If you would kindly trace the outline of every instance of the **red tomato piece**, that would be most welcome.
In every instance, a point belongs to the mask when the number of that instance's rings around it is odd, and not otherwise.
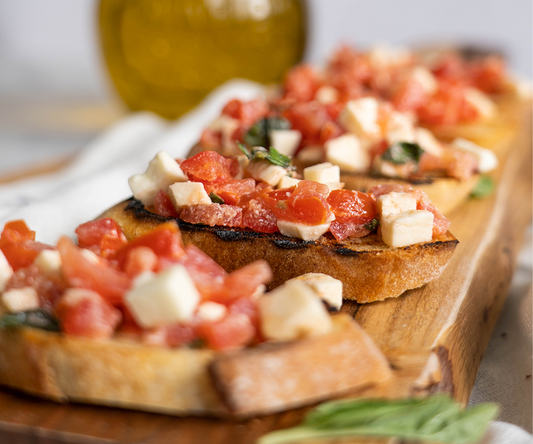
[[[180,212],[180,219],[188,223],[212,226],[242,227],[243,212],[242,208],[232,205],[213,204],[209,205],[201,205],[186,207]]]
[[[30,266],[34,261],[41,251],[54,249],[51,246],[31,240],[23,240],[16,242],[10,242],[4,243],[2,247],[0,247],[7,260],[13,269],[16,270]]]
[[[365,224],[358,224],[354,222],[345,222],[341,223],[336,220],[331,223],[329,230],[338,241],[342,241],[350,237],[363,237],[369,234],[372,231],[365,228]]]
[[[188,245],[185,249],[185,255],[180,261],[184,265],[201,295],[205,299],[210,299],[212,295],[219,292],[223,284],[227,274],[221,266],[209,256],[194,245]]]
[[[320,132],[319,141],[320,141],[320,145],[324,145],[328,140],[336,138],[343,134],[344,131],[340,128],[340,126],[333,122],[329,121],[328,120],[322,128]]]
[[[14,220],[6,223],[2,232],[0,236],[0,247],[7,243],[16,242],[27,240],[35,240],[35,231],[31,231],[23,220]]]
[[[75,231],[78,237],[78,245],[84,248],[97,247],[103,257],[108,257],[125,244],[127,243],[126,237],[121,227],[117,222],[110,218],[105,218],[85,223],[78,226]]]
[[[423,86],[418,82],[412,79],[405,82],[392,96],[391,101],[398,110],[403,112],[407,111],[416,110],[426,102],[428,98]]]
[[[130,287],[131,283],[130,278],[124,273],[114,268],[106,259],[95,257],[99,259],[98,262],[91,260],[84,254],[82,249],[73,244],[71,240],[66,237],[62,237],[58,242],[57,248],[60,253],[62,261],[62,268],[64,276],[71,287],[75,287],[89,289],[95,291],[112,304],[121,304],[123,295]]]
[[[233,178],[231,174],[230,169],[226,160],[223,156],[213,151],[205,151],[183,161],[180,166],[183,171],[189,176],[190,180],[211,183],[220,183],[225,182]]]
[[[371,195],[359,191],[343,190],[333,190],[328,196],[327,201],[338,223],[345,223],[350,222],[356,225],[366,224],[373,220],[376,214],[376,203]]]
[[[178,347],[192,342],[197,336],[195,326],[188,324],[176,324],[159,327],[143,333],[143,341],[147,343],[158,345],[164,345],[172,347]]]
[[[284,82],[285,96],[287,98],[293,99],[299,102],[307,102],[313,100],[316,93],[320,85],[320,80],[314,68],[309,65],[303,64],[294,67],[288,72]]]
[[[283,114],[284,117],[290,121],[293,129],[298,130],[302,133],[302,142],[301,147],[311,143],[319,143],[321,131],[323,127],[327,122],[332,120],[327,112],[325,107],[317,102],[301,102],[303,103],[298,103],[286,110]]]
[[[251,125],[259,119],[266,116],[269,110],[267,103],[265,101],[258,99],[246,102],[237,99],[233,99],[223,108],[222,113],[239,120],[245,125]]]
[[[170,258],[179,259],[184,253],[180,230],[175,222],[168,222],[158,226],[151,231],[141,236],[130,241],[116,252],[115,258],[122,268],[130,250],[142,246],[150,248],[160,258]]]
[[[97,339],[108,338],[112,336],[122,317],[121,312],[109,304],[99,295],[95,293],[89,293],[82,298],[70,299],[67,294],[61,298],[56,307],[55,311],[60,323],[62,331],[70,335]]]
[[[175,218],[178,217],[178,213],[175,208],[170,198],[167,193],[162,190],[159,190],[155,198],[154,205],[155,213],[167,217],[171,217]]]
[[[231,180],[224,183],[206,187],[208,193],[214,192],[223,199],[226,204],[231,205],[237,205],[243,195],[254,191],[256,183],[254,179],[242,179],[238,180]]]
[[[207,128],[202,133],[200,139],[200,143],[204,148],[211,149],[219,149],[222,145],[222,133],[219,131],[215,131],[211,129]]]
[[[317,225],[325,223],[332,216],[326,198],[329,193],[329,189],[326,185],[316,182],[302,180],[296,186],[294,191],[287,200],[288,220],[292,220],[310,225]]]
[[[267,193],[272,190],[270,187],[258,187],[254,192],[244,195],[239,202],[239,206],[243,209],[243,226],[259,232],[272,233],[279,231],[277,225],[277,218],[275,214],[272,210],[269,202]]]
[[[212,296],[211,299],[216,302],[222,303],[226,305],[235,300],[244,297],[249,297],[255,292],[260,285],[266,284],[272,280],[272,272],[267,262],[262,261],[256,261],[241,268],[231,273],[225,277],[224,284],[218,294]]]
[[[143,246],[140,246],[129,250],[124,265],[124,270],[131,279],[143,272],[150,271],[155,271],[158,267],[158,258],[151,248]]]
[[[247,345],[254,339],[256,332],[252,322],[249,317],[241,313],[230,313],[224,318],[218,322],[202,323],[198,328],[198,335],[206,341],[208,347],[215,350],[220,350],[241,347]]]
[[[487,93],[492,94],[499,93],[504,89],[505,79],[505,64],[502,58],[495,56],[485,58],[481,61],[472,64],[470,68],[470,76],[472,84],[479,89]]]
[[[376,200],[381,196],[393,192],[401,192],[408,193],[414,191],[413,187],[409,185],[397,184],[382,184],[370,188],[367,194],[372,194]]]
[[[421,198],[417,200],[417,209],[430,211],[434,216],[433,226],[433,230],[432,234],[434,238],[435,237],[443,235],[447,232],[450,225],[450,221],[437,210],[429,200],[425,194]]]

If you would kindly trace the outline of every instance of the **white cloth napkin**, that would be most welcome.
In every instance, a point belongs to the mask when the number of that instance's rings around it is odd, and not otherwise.
[[[148,163],[158,151],[164,150],[174,157],[184,157],[192,146],[197,142],[203,129],[218,116],[223,105],[232,98],[251,99],[264,93],[264,88],[258,84],[243,80],[233,80],[220,87],[211,94],[194,110],[175,122],[170,123],[150,113],[135,113],[115,125],[87,146],[71,165],[59,172],[0,186],[0,228],[9,220],[25,219],[31,229],[37,231],[37,239],[43,242],[54,244],[61,234],[74,235],[73,231],[80,223],[93,219],[110,206],[132,196],[126,180],[133,174],[145,171]],[[518,427],[507,423],[493,422],[481,444],[524,444],[532,442],[532,436]],[[499,401],[490,395],[490,387],[480,401]],[[500,388],[505,386],[503,375],[498,374]],[[531,311],[529,311],[529,334],[531,339]],[[531,340],[524,345],[531,347]]]

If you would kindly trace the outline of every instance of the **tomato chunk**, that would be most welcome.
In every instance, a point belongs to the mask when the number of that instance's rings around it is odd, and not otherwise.
[[[214,151],[204,151],[182,162],[180,166],[183,171],[189,176],[190,180],[211,183],[221,183],[233,179],[228,163],[224,157]]]
[[[7,260],[13,269],[16,270],[30,266],[34,261],[41,251],[53,249],[51,246],[31,240],[22,240],[17,242],[7,242],[0,248],[4,254]]]
[[[219,293],[225,279],[226,273],[224,269],[215,261],[209,256],[197,247],[193,245],[188,245],[185,249],[185,255],[180,261],[184,265],[201,295],[205,299],[210,299],[215,294]]]
[[[14,220],[6,223],[2,232],[0,236],[0,248],[7,243],[17,242],[27,240],[35,240],[35,231],[31,231],[23,220]]]
[[[243,195],[254,191],[256,184],[254,179],[241,179],[239,180],[231,180],[227,182],[206,187],[206,191],[209,193],[214,192],[223,199],[226,204],[233,205],[237,205]]]
[[[249,317],[241,313],[230,313],[219,322],[202,323],[197,330],[200,337],[206,341],[208,347],[215,350],[220,350],[234,348],[244,346],[251,342],[255,336],[255,329]]]
[[[168,217],[174,217],[174,218],[178,217],[178,213],[175,208],[170,198],[166,192],[162,190],[159,190],[156,196],[154,203],[154,208],[156,213],[163,216]]]
[[[283,215],[278,217],[299,222],[310,225],[316,225],[325,223],[332,216],[326,198],[329,193],[329,189],[326,185],[316,182],[302,180],[297,184],[294,191],[287,200],[288,216]]]
[[[352,222],[356,224],[365,224],[370,222],[376,216],[376,205],[375,201],[371,195],[359,191],[343,190],[333,190],[328,196],[327,201],[330,206],[332,211],[335,215],[336,221],[341,223],[348,222]]]
[[[97,247],[103,257],[107,257],[122,246],[127,243],[126,237],[121,227],[117,222],[110,218],[104,218],[79,225],[75,231],[78,237],[78,245],[84,248]]]
[[[231,205],[222,205],[214,203],[210,205],[202,205],[186,207],[180,212],[180,217],[183,221],[194,224],[201,224],[211,226],[242,227],[242,210],[240,207]]]

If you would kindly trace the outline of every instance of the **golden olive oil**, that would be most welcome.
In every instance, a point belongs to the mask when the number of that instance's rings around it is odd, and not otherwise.
[[[101,0],[99,17],[102,48],[110,75],[120,95],[132,110],[149,110],[171,119],[179,116],[192,108],[212,89],[230,79],[238,77],[265,83],[279,82],[289,67],[301,60],[305,44],[305,12],[302,0]]]

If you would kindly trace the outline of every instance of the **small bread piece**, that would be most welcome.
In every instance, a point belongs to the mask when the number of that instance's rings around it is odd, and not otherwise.
[[[345,314],[333,315],[333,327],[327,334],[285,343],[272,343],[252,349],[243,349],[222,354],[210,364],[210,371],[217,390],[230,412],[239,416],[247,416],[278,411],[324,400],[335,394],[339,395],[351,389],[387,380],[392,374],[389,364],[379,349],[361,327]]]
[[[295,277],[310,272],[327,274],[343,282],[343,297],[362,303],[372,302],[398,296],[407,290],[419,287],[437,278],[442,272],[452,256],[458,241],[449,232],[426,243],[413,245],[403,248],[388,247],[377,234],[338,242],[328,232],[314,242],[284,236],[279,233],[270,234],[260,233],[247,229],[193,225],[180,220],[163,217],[147,210],[141,202],[131,199],[111,208],[99,217],[112,217],[120,224],[128,238],[137,237],[164,222],[176,220],[181,230],[184,243],[196,245],[219,263],[228,273],[259,259],[265,259],[272,268],[274,279],[268,288],[274,288]]]
[[[347,316],[334,317],[334,328],[327,334],[299,341],[263,345],[229,354],[203,349],[177,348],[173,349],[143,344],[119,337],[111,340],[92,340],[29,328],[6,329],[0,330],[0,383],[22,391],[60,402],[73,401],[178,415],[192,415],[197,414],[217,416],[262,414],[282,410],[332,397],[339,393],[388,378],[391,373],[386,359],[359,326]],[[297,383],[283,399],[261,396],[271,388],[273,393],[277,393],[289,380]],[[222,403],[215,386],[229,399],[238,400],[239,405],[231,411]],[[255,363],[262,370],[239,380],[241,372]],[[279,368],[279,373],[264,364],[269,362]],[[258,390],[253,397],[249,395],[254,389],[256,383]],[[253,386],[245,386],[248,380]]]

